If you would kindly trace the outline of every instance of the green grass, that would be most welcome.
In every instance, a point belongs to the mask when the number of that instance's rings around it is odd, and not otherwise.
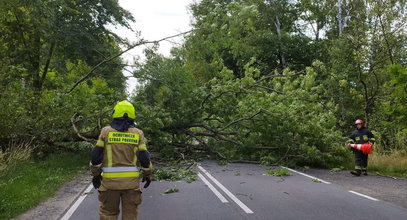
[[[369,160],[368,171],[371,172],[377,172],[382,175],[390,176],[401,177],[407,178],[407,153],[403,151],[395,151],[390,154],[385,155],[379,154],[375,154],[369,155]]]
[[[0,219],[7,219],[18,216],[20,214],[34,207],[52,195],[66,182],[74,177],[79,172],[84,170],[86,165],[89,163],[89,155],[86,153],[64,153],[51,155],[40,161],[35,161],[31,160],[25,161],[20,161],[13,164],[8,167],[0,173]]]

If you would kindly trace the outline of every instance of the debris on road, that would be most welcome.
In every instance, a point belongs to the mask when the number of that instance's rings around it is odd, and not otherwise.
[[[278,177],[285,176],[289,176],[293,175],[286,169],[282,168],[281,169],[275,170],[267,170],[266,175],[273,176],[280,176]]]
[[[176,188],[172,188],[165,191],[164,194],[169,194],[179,192],[179,189],[175,187]]]
[[[197,180],[196,172],[192,170],[178,168],[180,169],[175,168],[171,168],[169,169],[158,169],[154,171],[153,176],[154,174],[154,179],[160,181],[164,180],[165,181],[178,181],[183,180],[189,183],[193,182]]]
[[[329,171],[334,172],[339,172],[344,170],[344,167],[342,166],[338,168],[333,168]]]
[[[312,182],[319,183],[320,183],[322,182],[318,179],[312,179]]]

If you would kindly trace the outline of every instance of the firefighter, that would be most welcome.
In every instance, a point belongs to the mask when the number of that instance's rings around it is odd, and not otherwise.
[[[375,138],[371,131],[364,127],[364,123],[362,119],[357,119],[355,122],[356,130],[352,132],[352,133],[349,137],[349,143],[361,144],[368,143],[374,144],[375,142]],[[351,171],[351,175],[352,174],[356,176],[360,176],[362,173],[367,176],[368,154],[364,153],[360,150],[352,148],[353,153],[354,151],[355,159],[355,170]]]
[[[113,119],[110,125],[103,128],[101,132],[95,147],[92,149],[90,165],[93,177],[92,183],[99,192],[100,209],[99,212],[101,220],[106,220],[117,219],[120,211],[119,206],[121,201],[122,215],[122,219],[127,220],[137,219],[137,215],[138,207],[141,203],[140,176],[140,170],[145,183],[144,188],[146,188],[150,185],[152,176],[152,165],[150,161],[150,156],[147,150],[143,132],[135,127],[134,119],[136,118],[134,106],[129,101],[120,101],[114,108]]]

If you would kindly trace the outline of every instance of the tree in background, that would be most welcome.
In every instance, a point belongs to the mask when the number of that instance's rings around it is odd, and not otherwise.
[[[113,0],[77,1],[67,0],[47,1],[43,0],[27,1],[22,0],[14,1],[5,0],[0,2],[0,28],[2,35],[0,42],[0,60],[1,76],[0,84],[3,92],[0,98],[0,102],[3,107],[1,114],[2,122],[7,126],[2,126],[0,138],[1,143],[6,143],[13,138],[31,140],[50,143],[63,140],[69,140],[75,137],[71,128],[71,120],[79,124],[83,129],[88,131],[88,135],[97,134],[97,129],[101,123],[97,118],[104,119],[106,106],[110,106],[119,98],[123,98],[125,94],[125,79],[121,72],[122,67],[120,59],[116,59],[96,71],[91,80],[81,84],[72,93],[65,93],[93,66],[120,51],[119,44],[127,43],[108,30],[105,25],[121,25],[129,28],[128,22],[133,21],[133,17]],[[83,120],[87,117],[96,119]]]
[[[400,121],[400,106],[392,104],[405,94],[389,95],[404,89],[396,85],[402,81],[403,69],[399,66],[389,70],[390,65],[405,63],[405,14],[405,1],[314,1],[310,0],[294,1],[243,1],[205,0],[195,4],[191,8],[195,20],[193,24],[195,29],[186,39],[185,44],[174,50],[171,58],[165,58],[149,50],[148,59],[134,75],[144,81],[134,99],[143,106],[141,113],[144,119],[140,123],[154,138],[154,145],[165,155],[173,157],[196,152],[211,152],[221,158],[234,160],[259,161],[270,164],[285,162],[299,165],[332,166],[343,163],[348,155],[341,146],[343,139],[348,133],[355,118],[365,118],[373,128],[384,129],[383,136],[389,136],[387,124],[382,122],[386,117],[392,121],[396,118]],[[388,99],[385,110],[377,104]]]

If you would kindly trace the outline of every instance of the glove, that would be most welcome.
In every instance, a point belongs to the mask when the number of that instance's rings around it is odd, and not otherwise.
[[[95,189],[97,189],[101,186],[102,176],[100,175],[96,176],[94,176],[92,180],[92,183]]]
[[[143,188],[148,188],[152,180],[151,175],[147,176],[145,176],[142,178],[142,182],[146,182]]]

